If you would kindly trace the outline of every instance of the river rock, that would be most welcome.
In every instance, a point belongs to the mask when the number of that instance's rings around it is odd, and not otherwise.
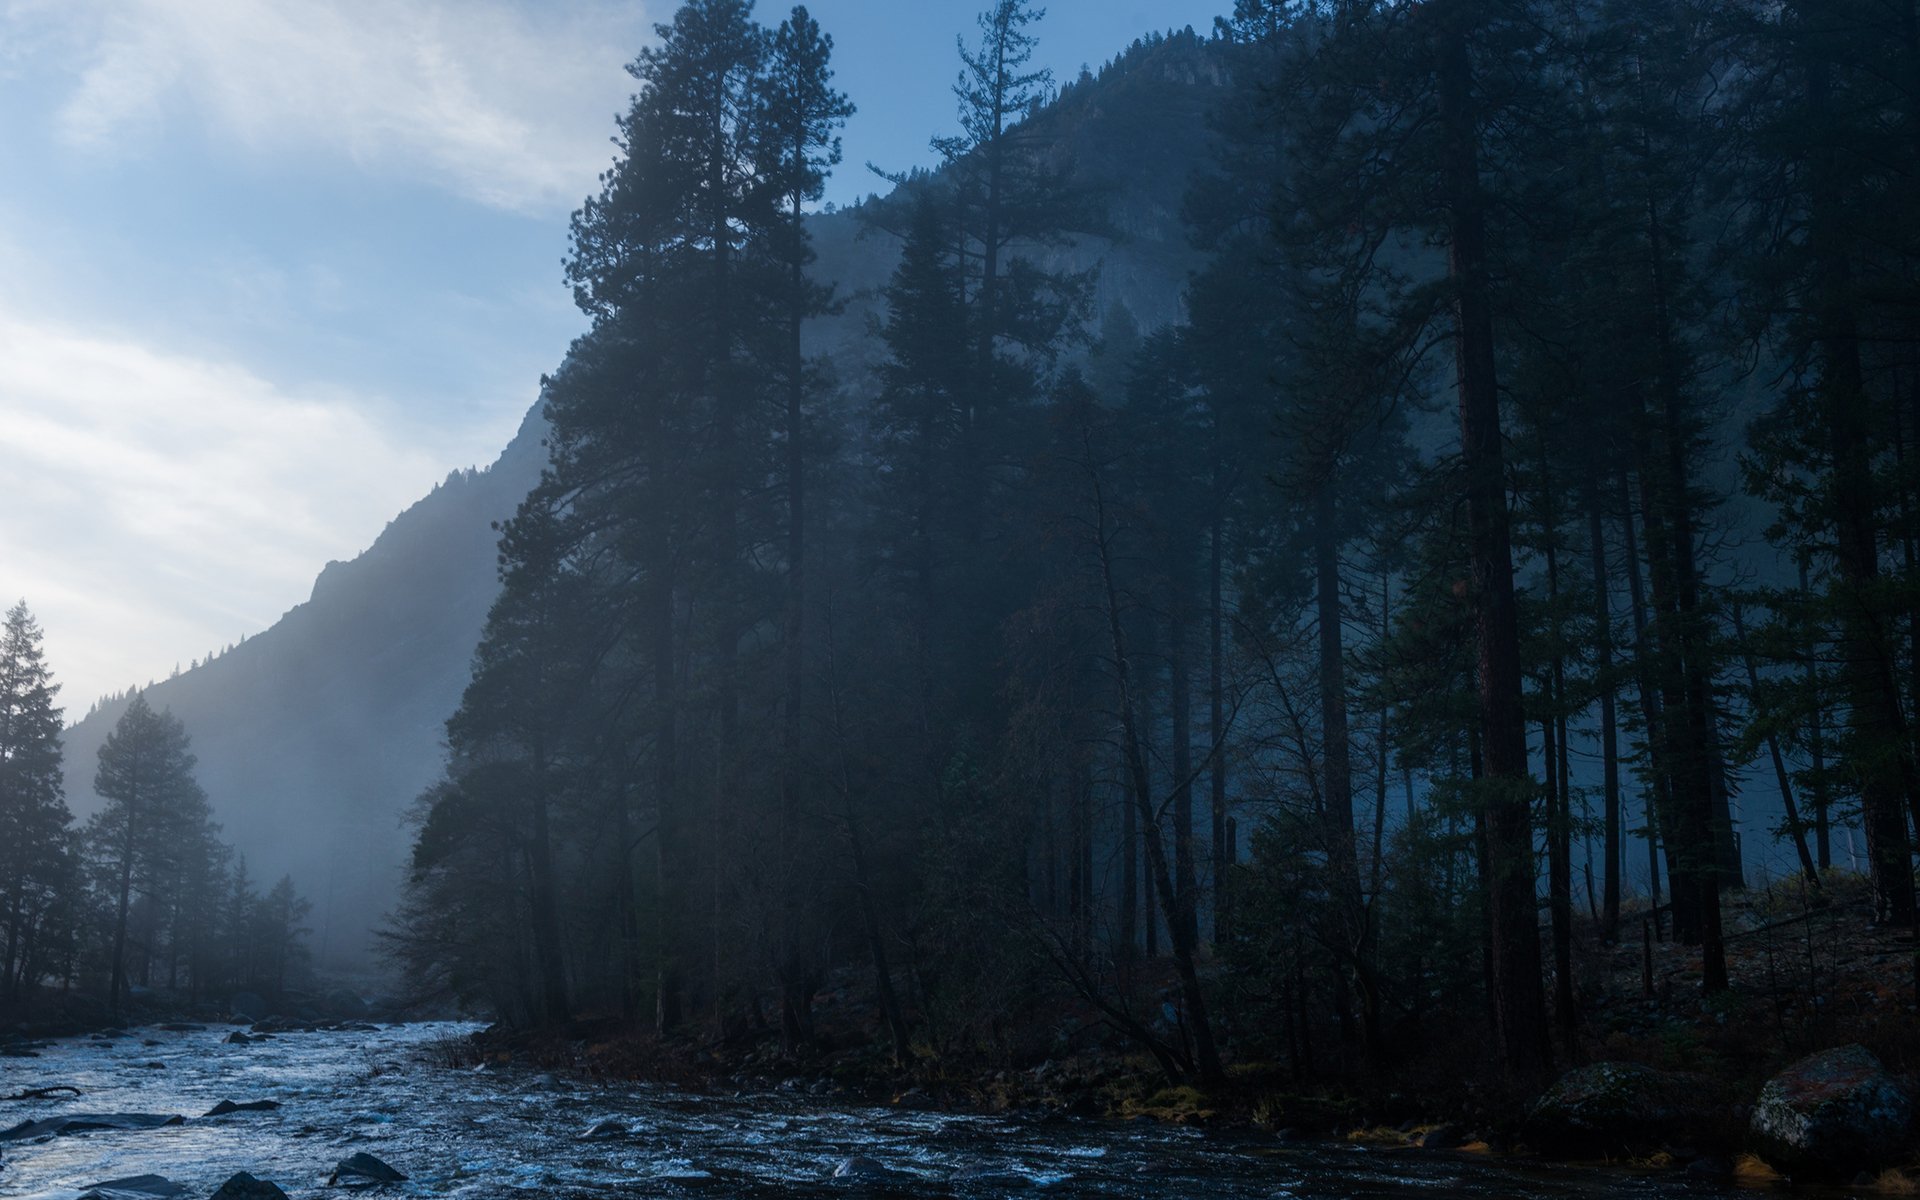
[[[405,1181],[407,1176],[373,1155],[363,1152],[358,1152],[345,1159],[339,1161],[328,1181],[328,1186],[342,1186],[352,1188],[365,1188]]]
[[[626,1137],[629,1131],[625,1124],[616,1119],[607,1119],[596,1122],[581,1134],[581,1140],[610,1140]]]
[[[1532,1107],[1525,1122],[1525,1139],[1536,1148],[1548,1154],[1595,1157],[1656,1147],[1685,1135],[1708,1116],[1702,1104],[1703,1086],[1697,1078],[1630,1063],[1600,1062],[1568,1071]]]
[[[1451,1123],[1442,1123],[1427,1130],[1421,1137],[1418,1144],[1423,1148],[1431,1150],[1454,1150],[1462,1147],[1468,1143],[1467,1133],[1461,1126]]]
[[[265,1099],[237,1103],[229,1099],[224,1099],[203,1115],[207,1118],[219,1117],[238,1112],[247,1112],[270,1111],[278,1109],[281,1105],[277,1100]]]
[[[1749,1130],[1757,1149],[1769,1162],[1798,1174],[1845,1178],[1859,1169],[1882,1166],[1902,1155],[1913,1118],[1912,1100],[1905,1090],[1871,1053],[1856,1044],[1816,1053],[1793,1064],[1766,1082],[1751,1113]]]
[[[289,1200],[286,1193],[274,1183],[258,1179],[245,1171],[232,1175],[208,1200]]]
[[[78,1200],[169,1200],[186,1194],[186,1187],[159,1175],[149,1174],[96,1183],[82,1193]]]
[[[841,1161],[832,1172],[832,1179],[842,1182],[855,1183],[883,1183],[903,1180],[909,1177],[888,1167],[871,1157],[857,1155]]]
[[[147,1130],[180,1124],[185,1119],[178,1115],[144,1114],[70,1114],[36,1121],[24,1122],[0,1133],[0,1142],[17,1141],[43,1137],[65,1136],[102,1130]]]

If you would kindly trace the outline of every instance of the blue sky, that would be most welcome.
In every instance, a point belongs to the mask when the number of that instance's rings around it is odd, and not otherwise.
[[[306,596],[321,565],[364,549],[386,521],[453,469],[492,461],[534,398],[537,382],[583,325],[559,280],[567,218],[609,159],[613,116],[631,90],[623,69],[672,6],[611,0],[0,0],[0,479],[0,596],[25,596],[38,614],[73,718],[102,693],[145,682],[268,625]],[[862,164],[901,169],[929,162],[928,136],[952,129],[955,44],[984,0],[819,0],[809,7],[837,42],[840,83],[860,106],[830,198],[843,203],[881,185]],[[1063,82],[1148,30],[1207,25],[1226,0],[1055,0],[1040,27],[1043,57]],[[786,12],[762,1],[763,21]]]

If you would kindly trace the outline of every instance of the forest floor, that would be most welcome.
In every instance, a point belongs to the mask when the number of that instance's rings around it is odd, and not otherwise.
[[[1322,1053],[1309,1074],[1272,1062],[1235,1062],[1225,1087],[1204,1091],[1165,1077],[1151,1057],[1106,1034],[1094,1009],[1053,999],[1028,1014],[1035,1028],[1012,1029],[998,1058],[919,1057],[903,1069],[876,1038],[880,1023],[862,972],[849,972],[820,993],[812,1046],[784,1048],[775,1029],[689,1032],[668,1040],[616,1019],[581,1021],[568,1031],[518,1036],[493,1030],[475,1041],[473,1055],[575,1070],[599,1079],[667,1082],[709,1091],[798,1093],[837,1101],[962,1111],[1026,1110],[1108,1118],[1262,1127],[1288,1137],[1339,1137],[1390,1145],[1430,1145],[1484,1152],[1524,1151],[1525,1117],[1533,1097],[1488,1081],[1478,1014],[1430,1015],[1389,1067],[1369,1070],[1356,1054]],[[1576,1050],[1555,1045],[1557,1067],[1611,1060],[1698,1075],[1721,1119],[1675,1134],[1675,1143],[1650,1150],[1640,1165],[1726,1162],[1756,1181],[1769,1175],[1759,1160],[1741,1156],[1748,1107],[1768,1077],[1804,1054],[1852,1042],[1864,1045],[1898,1076],[1920,1076],[1920,1025],[1915,1006],[1916,948],[1910,933],[1875,928],[1861,881],[1836,874],[1817,892],[1794,882],[1726,895],[1724,915],[1731,992],[1703,999],[1699,950],[1656,938],[1642,910],[1623,913],[1619,941],[1603,945],[1590,918],[1579,920],[1575,962],[1581,1009]],[[1908,1194],[1909,1177],[1891,1173],[1880,1188]]]

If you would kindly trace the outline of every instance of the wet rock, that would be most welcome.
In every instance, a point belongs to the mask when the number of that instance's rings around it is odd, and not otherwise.
[[[1706,1090],[1697,1078],[1630,1063],[1600,1062],[1569,1071],[1535,1103],[1526,1120],[1524,1139],[1538,1150],[1555,1155],[1597,1157],[1659,1146],[1685,1134],[1708,1117],[1701,1103]]]
[[[223,1040],[229,1044],[245,1045],[261,1039],[240,1030],[234,1030]]]
[[[0,1133],[0,1142],[17,1141],[43,1137],[67,1136],[96,1131],[115,1130],[124,1131],[153,1129],[180,1124],[185,1119],[178,1115],[142,1114],[70,1114],[38,1121],[24,1122]]]
[[[280,1108],[280,1102],[269,1099],[264,1099],[238,1103],[224,1098],[203,1116],[208,1118],[224,1116],[232,1113],[245,1112],[271,1111]]]
[[[831,1178],[837,1181],[853,1183],[882,1183],[902,1181],[911,1178],[886,1166],[877,1160],[866,1156],[854,1156],[840,1162],[832,1173]]]
[[[152,1061],[140,1064],[143,1069],[158,1070],[162,1070],[167,1069],[167,1063],[159,1061]]]
[[[341,1186],[351,1188],[367,1188],[405,1181],[407,1176],[375,1156],[365,1152],[358,1152],[338,1162],[328,1181],[328,1186]]]
[[[208,1200],[288,1200],[287,1194],[273,1182],[260,1180],[243,1170],[230,1177]]]
[[[1419,1145],[1423,1148],[1431,1150],[1454,1150],[1466,1145],[1468,1141],[1467,1133],[1462,1127],[1452,1123],[1442,1123],[1431,1128],[1420,1138]]]
[[[608,1140],[626,1137],[629,1131],[626,1125],[618,1120],[609,1119],[596,1122],[581,1134],[581,1140]]]
[[[187,1188],[159,1175],[147,1174],[93,1184],[77,1200],[166,1200],[186,1195]]]
[[[1913,1119],[1912,1098],[1871,1053],[1855,1044],[1817,1053],[1794,1063],[1766,1083],[1753,1107],[1748,1128],[1756,1147],[1769,1162],[1800,1175],[1838,1177],[1859,1169],[1883,1166],[1900,1155]]]

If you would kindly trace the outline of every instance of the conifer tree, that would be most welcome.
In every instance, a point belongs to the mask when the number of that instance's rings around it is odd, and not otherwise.
[[[72,819],[64,799],[61,754],[61,710],[56,704],[57,691],[42,649],[43,632],[23,601],[8,609],[0,634],[0,925],[4,926],[0,963],[0,1000],[15,1001],[28,991],[57,949],[59,907],[72,901],[76,883],[68,828]]]
[[[208,819],[205,796],[194,777],[195,760],[185,728],[170,712],[154,712],[144,695],[136,694],[100,749],[94,789],[105,805],[89,822],[85,833],[90,857],[103,878],[112,931],[108,953],[110,1011],[120,1014],[131,978],[129,954],[129,919],[136,899],[163,900],[184,846],[199,835]],[[153,946],[137,946],[141,976],[146,976]]]

